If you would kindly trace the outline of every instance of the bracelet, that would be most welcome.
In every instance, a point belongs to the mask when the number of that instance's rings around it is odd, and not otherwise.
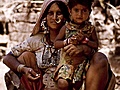
[[[85,38],[86,43],[90,42],[89,41],[89,39],[87,38]]]
[[[70,38],[68,38],[67,41],[67,45],[70,44]]]
[[[63,42],[64,46],[68,45],[68,39],[65,39]]]
[[[63,42],[63,43],[65,47],[67,43],[67,39],[66,38]]]
[[[26,65],[21,64],[19,66],[18,64],[17,71],[20,72],[21,72],[22,68]]]
[[[82,43],[87,44],[89,41],[88,37],[87,39],[86,37],[82,42]]]

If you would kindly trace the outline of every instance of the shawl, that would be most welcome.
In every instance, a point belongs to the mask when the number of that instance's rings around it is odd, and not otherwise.
[[[33,36],[37,34],[38,34],[41,29],[40,25],[42,21],[43,18],[41,17],[43,16],[45,11],[48,5],[49,6],[52,2],[56,1],[60,1],[66,4],[67,6],[67,1],[65,0],[44,0],[43,4],[42,5],[42,6],[39,17],[33,29],[31,36]]]

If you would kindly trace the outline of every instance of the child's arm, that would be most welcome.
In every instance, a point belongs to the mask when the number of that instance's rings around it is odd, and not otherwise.
[[[66,27],[64,25],[59,32],[59,33],[56,38],[54,42],[54,47],[58,49],[62,48],[66,45],[64,43],[65,33]]]
[[[98,39],[95,28],[93,28],[92,35],[91,34],[91,39],[85,38],[83,41],[83,43],[85,43],[92,48],[97,49],[98,49]]]

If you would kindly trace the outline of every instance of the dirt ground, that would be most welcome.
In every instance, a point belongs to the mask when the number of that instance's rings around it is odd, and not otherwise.
[[[4,74],[10,69],[8,67],[3,64],[3,62],[0,62],[0,90],[7,90],[6,87],[4,80]]]
[[[116,83],[115,90],[120,90],[120,56],[113,56],[109,59],[110,65],[112,70],[115,75],[116,79]]]

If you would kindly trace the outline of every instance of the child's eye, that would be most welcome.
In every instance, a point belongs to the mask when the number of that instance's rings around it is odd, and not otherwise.
[[[85,13],[87,12],[87,9],[83,9],[82,12]]]
[[[79,12],[79,10],[78,9],[74,9],[75,12]]]

